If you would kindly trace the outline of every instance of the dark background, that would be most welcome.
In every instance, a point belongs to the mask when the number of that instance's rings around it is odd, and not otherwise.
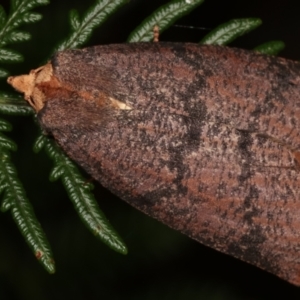
[[[201,245],[155,221],[132,208],[96,184],[95,193],[100,206],[113,225],[125,241],[129,249],[129,254],[125,256],[115,253],[94,237],[80,221],[60,183],[48,183],[48,177],[52,164],[43,152],[36,155],[31,150],[38,129],[30,117],[8,117],[14,126],[13,132],[9,134],[18,144],[20,150],[12,155],[30,200],[52,246],[56,262],[57,271],[55,275],[49,275],[42,268],[29,250],[12,219],[9,212],[0,215],[0,299],[171,299],[175,300],[196,299],[284,299],[299,299],[300,289],[293,286],[259,269]],[[235,41],[232,46],[251,49],[263,42],[276,39],[286,42],[286,48],[280,55],[297,61],[300,57],[300,21],[299,16],[300,2],[296,0],[265,0],[261,1],[208,0],[189,15],[179,20],[177,24],[204,27],[210,29],[233,18],[258,17],[263,20],[263,25],[258,29]],[[10,46],[24,54],[24,63],[3,66],[13,74],[26,73],[31,69],[41,65],[51,54],[57,42],[63,39],[69,32],[68,13],[71,8],[77,8],[82,15],[94,1],[90,0],[65,1],[52,0],[50,5],[36,9],[45,16],[40,22],[21,28],[31,32],[33,39],[27,42]],[[96,30],[87,45],[125,42],[128,35],[143,19],[159,6],[169,1],[132,0],[107,21],[102,27]],[[171,28],[159,38],[164,41],[197,42],[209,31]],[[4,81],[0,83],[1,90],[13,92]],[[8,11],[9,1],[0,1]]]

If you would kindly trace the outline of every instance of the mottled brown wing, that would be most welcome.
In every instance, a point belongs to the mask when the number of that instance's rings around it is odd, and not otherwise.
[[[41,123],[45,130],[51,133],[68,154],[106,187],[126,201],[149,215],[207,245],[260,267],[292,283],[300,285],[300,251],[299,126],[300,115],[299,108],[300,67],[298,63],[236,49],[186,44],[134,44],[102,46],[59,53],[53,60],[54,75],[73,92],[71,99],[49,99],[39,115]],[[99,96],[124,102],[131,110],[104,108],[99,103]]]

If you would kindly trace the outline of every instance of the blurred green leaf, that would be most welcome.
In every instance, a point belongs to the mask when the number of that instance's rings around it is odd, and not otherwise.
[[[126,0],[113,0],[115,1],[107,0],[98,0],[86,13],[81,22],[79,19],[78,13],[73,9],[70,14],[70,19],[71,27],[73,31],[70,37],[65,40],[59,45],[57,46],[57,50],[59,51],[71,48],[75,48],[80,46],[84,44],[88,40],[91,35],[93,30],[100,25],[113,13],[122,5],[126,3]]]
[[[209,33],[202,39],[200,43],[210,45],[208,44],[219,45],[225,45],[231,42],[237,38],[255,29],[262,24],[261,20],[257,18],[249,18],[245,19],[234,19],[220,25]]]
[[[284,42],[280,41],[269,41],[254,48],[254,52],[255,51],[265,54],[271,55],[275,55],[275,56],[281,51],[285,48],[285,46]]]
[[[60,178],[78,214],[86,226],[91,230],[94,235],[98,237],[106,244],[114,250],[125,255],[127,253],[127,249],[125,245],[109,223],[104,215],[99,208],[93,194],[91,193],[92,185],[86,183],[86,179],[83,178],[78,169],[74,164],[54,143],[44,136],[40,136],[35,146],[35,151],[40,150],[43,145],[49,157],[53,159],[55,166],[50,176],[50,180],[56,180]]]
[[[0,93],[0,113],[6,114],[9,115],[21,115],[26,116],[35,114],[33,110],[25,100],[20,96],[14,96],[3,93]]]
[[[204,0],[174,0],[160,7],[155,11],[140,24],[129,36],[127,42],[148,42],[153,40],[153,27],[158,24],[160,33],[168,28],[178,19],[187,14],[195,8],[204,2]]]

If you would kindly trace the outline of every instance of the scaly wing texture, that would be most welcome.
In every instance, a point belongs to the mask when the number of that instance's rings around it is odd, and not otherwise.
[[[300,285],[300,163],[300,125],[300,65],[295,62],[236,49],[188,44],[130,44],[101,46],[58,53],[53,59],[54,75],[72,92],[68,98],[50,97],[39,115],[40,121],[45,130],[51,133],[68,154],[106,187],[126,201],[149,215],[207,245],[260,267],[294,284]],[[115,109],[105,104],[111,98],[127,104],[132,110]]]

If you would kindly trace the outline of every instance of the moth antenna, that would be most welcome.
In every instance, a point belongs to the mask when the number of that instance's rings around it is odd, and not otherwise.
[[[172,26],[174,27],[188,29],[199,30],[203,30],[207,31],[212,30],[212,28],[204,27],[193,26],[185,25],[180,25],[176,24]]]

